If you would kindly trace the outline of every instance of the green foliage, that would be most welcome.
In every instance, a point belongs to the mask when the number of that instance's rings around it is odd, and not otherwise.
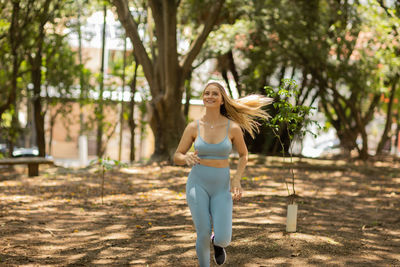
[[[294,104],[298,98],[300,92],[295,81],[290,79],[283,79],[280,88],[275,89],[269,86],[265,87],[266,95],[274,99],[273,106],[277,112],[275,116],[267,121],[266,120],[266,125],[271,128],[276,136],[279,137],[279,132],[285,129],[288,131],[290,141],[292,141],[296,138],[303,138],[308,131],[316,137],[314,133],[308,130],[308,127],[312,124],[318,125],[316,121],[309,118],[312,110],[316,109],[312,107],[303,105],[296,105]]]
[[[122,162],[117,160],[113,160],[108,157],[104,157],[106,158],[98,158],[93,160],[88,164],[91,166],[98,166],[98,168],[97,173],[101,174],[102,180],[101,190],[101,194],[102,204],[105,204],[103,203],[104,191],[104,187],[105,173],[115,168],[127,167],[128,165]]]
[[[207,52],[211,56],[221,55],[226,53],[235,48],[235,46],[246,46],[246,40],[240,40],[241,37],[248,33],[249,30],[254,27],[254,23],[250,20],[244,19],[238,19],[232,24],[224,24],[219,27],[214,31],[210,33],[209,37],[206,42],[203,50]]]
[[[303,105],[296,105],[300,92],[297,87],[298,87],[295,81],[290,79],[283,79],[280,88],[275,89],[269,86],[265,87],[266,95],[274,99],[273,107],[276,111],[275,115],[264,123],[271,129],[273,133],[280,143],[283,157],[285,158],[285,146],[281,138],[282,132],[286,131],[289,137],[289,152],[291,165],[293,164],[292,155],[292,150],[295,139],[303,138],[308,131],[310,133],[316,137],[316,135],[307,128],[311,125],[314,124],[320,127],[316,121],[309,118],[311,111],[316,108]],[[292,177],[292,187],[293,195],[295,195],[295,182],[293,168],[290,166],[290,170]],[[285,179],[288,195],[291,195],[288,184],[286,179]]]
[[[122,162],[117,160],[113,160],[109,157],[106,157],[102,158],[98,158],[91,161],[90,161],[89,165],[92,166],[98,166],[99,168],[99,173],[101,173],[109,171],[115,168],[127,167],[128,165]]]

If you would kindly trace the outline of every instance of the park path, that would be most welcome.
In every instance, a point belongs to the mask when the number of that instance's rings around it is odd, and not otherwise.
[[[106,173],[103,205],[101,198],[101,179],[94,169],[73,170],[56,167],[41,170],[41,177],[30,178],[25,175],[25,169],[8,170],[0,168],[0,266],[196,266],[195,243],[195,232],[185,200],[185,184],[190,168],[154,164],[147,166],[138,165]],[[288,177],[288,165],[278,158],[253,157],[250,162],[242,182],[245,192],[245,197],[234,205],[233,240],[227,251],[229,255],[228,266],[400,266],[400,175],[398,162],[381,162],[362,164],[324,160],[302,160],[296,163],[296,193],[302,196],[299,200],[298,233],[285,234],[286,188],[282,177]]]

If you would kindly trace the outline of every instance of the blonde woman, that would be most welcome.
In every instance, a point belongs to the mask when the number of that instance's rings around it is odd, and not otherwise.
[[[198,260],[201,267],[208,267],[210,263],[210,239],[214,248],[214,260],[219,265],[224,264],[227,259],[225,249],[231,241],[232,229],[232,200],[240,200],[242,196],[242,190],[240,181],[248,160],[248,153],[242,130],[246,130],[254,138],[254,131],[258,131],[258,125],[254,117],[268,118],[268,114],[260,108],[271,103],[271,99],[258,95],[251,95],[240,99],[234,100],[227,95],[223,86],[217,82],[208,82],[202,94],[205,112],[201,119],[188,124],[184,132],[174,156],[174,164],[192,166],[186,186],[186,197],[196,229],[197,236],[196,249]],[[236,171],[231,180],[228,158],[232,148],[233,144],[239,155],[239,159]],[[195,152],[188,152],[194,142]],[[211,236],[212,225],[214,232]]]

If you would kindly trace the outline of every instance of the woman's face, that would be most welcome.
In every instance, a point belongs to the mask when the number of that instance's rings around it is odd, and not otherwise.
[[[203,102],[206,108],[207,107],[215,107],[219,108],[223,103],[223,99],[221,94],[219,88],[213,85],[208,85],[210,86],[207,86],[203,93]]]

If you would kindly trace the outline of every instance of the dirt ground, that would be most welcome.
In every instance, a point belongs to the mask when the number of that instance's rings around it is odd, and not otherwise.
[[[195,251],[195,231],[185,199],[185,184],[190,168],[154,164],[149,166],[137,165],[106,173],[104,197],[104,205],[101,199],[101,179],[94,169],[66,169],[59,167],[41,167],[39,177],[29,178],[25,167],[19,167],[13,170],[0,169],[0,266],[198,266]],[[231,245],[227,248],[228,258],[227,266],[400,266],[400,167],[398,162],[351,163],[341,160],[303,160],[295,163],[296,193],[300,195],[297,233],[285,233],[287,191],[283,179],[289,175],[287,165],[277,158],[252,157],[242,183],[245,190],[244,198],[234,204],[233,237]]]

